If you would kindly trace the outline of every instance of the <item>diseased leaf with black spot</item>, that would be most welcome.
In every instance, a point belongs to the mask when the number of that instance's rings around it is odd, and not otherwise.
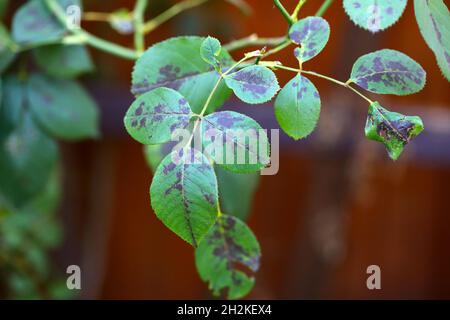
[[[7,29],[5,28],[1,22],[0,23],[0,73],[1,73],[13,62],[16,55],[13,50],[13,48],[15,45],[12,40],[9,34]]]
[[[366,137],[372,140],[382,142],[385,146],[389,155],[393,160],[397,160],[404,148],[410,141],[413,138],[420,134],[424,128],[421,118],[417,116],[406,116],[395,112],[391,112],[380,106],[379,102],[374,102],[369,107],[368,116],[365,128]]]
[[[298,75],[288,82],[278,95],[274,105],[275,113],[277,120],[284,132],[285,132],[290,136],[297,140],[308,136],[315,128],[319,119],[320,113],[321,102],[319,94],[313,83],[305,77],[301,75]]]
[[[273,71],[265,67],[257,65],[246,67],[236,72],[230,74],[225,77],[225,81],[228,87],[232,89],[236,96],[243,101],[250,104],[257,104],[266,102],[272,99],[278,91],[279,87],[277,79]]]
[[[255,279],[239,269],[238,267],[243,266],[247,268],[252,272],[256,272],[259,268],[261,253],[259,244],[255,236],[245,223],[237,218],[226,215],[221,215],[212,229],[200,244],[195,253],[197,269],[203,281],[207,282],[214,295],[219,295],[223,289],[228,288],[227,299],[238,299],[247,295],[254,285]]]
[[[343,3],[345,10],[353,22],[360,27],[374,33],[385,29],[393,25],[402,15],[407,4],[407,0],[344,0]]]
[[[416,18],[419,28],[424,39],[427,44],[434,53],[436,57],[439,66],[444,76],[450,81],[450,13],[445,3],[441,0],[414,0],[414,5]]]
[[[193,114],[187,100],[179,93],[173,89],[165,88],[157,88],[138,97],[129,108],[124,119],[125,126],[129,134],[136,140],[144,144],[158,144],[167,142],[172,139],[172,134],[178,129],[186,129]]]
[[[2,97],[0,107],[0,125],[1,129],[0,135],[0,139],[11,132],[15,128],[18,126],[23,114],[24,107],[27,102],[26,99],[26,84],[18,79],[16,75],[11,74],[4,77],[2,84]]]
[[[14,40],[18,43],[23,44],[52,43],[57,41],[67,34],[67,29],[51,12],[47,7],[45,1],[39,0],[31,0],[21,6],[16,12],[13,18],[12,27],[12,35]],[[81,7],[81,4],[79,0],[56,0],[64,12],[68,6],[75,5]]]
[[[1,142],[0,149],[0,193],[9,203],[15,207],[23,207],[44,188],[51,172],[55,166],[58,156],[58,152],[56,143],[36,126],[29,113],[25,113],[17,127]]]
[[[137,96],[158,87],[168,87],[178,91],[187,99],[192,109],[196,113],[200,113],[209,95],[220,76],[216,70],[202,59],[199,53],[202,42],[206,38],[198,37],[176,37],[156,44],[149,48],[137,61],[135,65],[132,77],[132,93]],[[227,87],[222,82],[214,95],[208,108],[207,112],[212,112],[220,106],[229,98],[231,92]],[[222,50],[218,58],[223,68],[229,67],[233,64],[233,60],[226,50]]]
[[[376,93],[383,94],[406,95],[416,93],[424,88],[426,80],[426,72],[418,63],[403,53],[394,50],[384,49],[364,55],[357,59],[353,66],[350,80],[366,90]]]
[[[63,78],[72,78],[91,71],[95,68],[89,53],[85,46],[77,45],[50,45],[37,48],[32,51],[36,62],[46,73],[53,76]]]
[[[328,22],[324,19],[320,17],[308,17],[298,21],[291,26],[289,32],[289,36],[292,41],[301,46],[295,49],[294,53],[298,60],[302,62],[308,61],[320,53],[326,45],[329,39],[330,33],[330,28]]]
[[[34,74],[29,78],[28,93],[30,104],[30,109],[36,121],[52,135],[58,138],[66,140],[76,140],[98,136],[98,109],[94,101],[83,88],[76,81],[58,79],[40,74]]]
[[[247,174],[239,173],[235,173],[224,169],[220,166],[216,165],[215,170],[218,182],[219,190],[219,199],[222,210],[230,215],[237,217],[245,221],[250,213],[253,197],[259,183],[260,177],[259,173],[251,173]]]
[[[153,209],[160,220],[170,229],[184,240],[196,247],[214,223],[218,213],[218,190],[216,177],[212,166],[207,159],[202,153],[194,149],[186,148],[174,151],[165,157],[159,166],[154,176],[150,190],[151,201]]]
[[[218,58],[221,52],[222,48],[220,42],[215,38],[208,36],[202,43],[200,49],[200,54],[203,60],[218,70],[220,69],[220,62]]]
[[[242,114],[231,111],[214,112],[202,119],[202,138],[204,151],[206,155],[214,159],[215,163],[222,166],[224,169],[240,173],[256,172],[265,167],[270,161],[269,149],[270,150],[267,134],[256,121]]]

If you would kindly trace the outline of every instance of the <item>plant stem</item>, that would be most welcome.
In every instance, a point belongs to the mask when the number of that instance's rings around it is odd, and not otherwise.
[[[136,51],[140,54],[144,53],[145,46],[144,23],[144,16],[145,10],[148,4],[148,0],[136,0],[136,3],[133,12],[134,34],[134,42]]]
[[[331,4],[332,4],[333,0],[325,0],[322,5],[318,10],[315,15],[316,16],[322,16],[326,11]]]
[[[88,44],[96,48],[124,58],[132,60],[136,60],[140,55],[135,51],[102,39],[95,36],[91,34],[80,28],[73,28],[68,30],[74,35],[80,36]],[[62,9],[59,4],[56,0],[45,0],[45,3],[50,10],[56,17],[62,25],[66,26],[66,17],[65,13]]]
[[[144,24],[143,29],[144,35],[152,31],[160,25],[182,12],[191,8],[192,8],[200,5],[210,0],[185,0],[174,5],[159,15],[152,19],[148,21]]]
[[[299,0],[299,1],[296,7],[291,16],[291,18],[295,21],[299,20],[298,19],[298,14],[303,5],[308,1],[306,0]]]
[[[109,22],[111,18],[111,14],[110,13],[94,12],[86,12],[82,14],[82,19],[88,21],[92,21]]]
[[[287,21],[289,25],[291,25],[295,22],[294,20],[285,8],[281,3],[280,0],[273,0],[274,4],[282,14]]]
[[[256,34],[252,34],[252,35],[236,40],[235,39],[222,47],[228,51],[231,51],[239,49],[250,46],[277,46],[287,38],[283,37],[263,38],[259,38]]]
[[[297,69],[281,65],[276,64],[272,62],[266,62],[267,65],[273,68],[280,69],[282,69],[298,73],[302,73],[310,75],[324,79],[334,83],[341,86],[349,89],[371,104],[373,103],[373,101],[351,86],[349,82],[343,82],[338,80],[319,73],[313,71],[309,71]]]

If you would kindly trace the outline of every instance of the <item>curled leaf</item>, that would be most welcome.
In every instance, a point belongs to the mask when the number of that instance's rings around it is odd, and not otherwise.
[[[212,228],[196,250],[195,254],[197,270],[204,281],[209,282],[209,286],[215,295],[219,295],[222,289],[228,288],[228,299],[235,299],[241,298],[249,293],[254,284],[254,278],[239,270],[236,266],[241,265],[253,272],[257,271],[259,267],[261,253],[259,244],[255,236],[245,223],[234,217],[226,215],[221,215],[217,220],[216,224]]]
[[[225,77],[225,81],[228,87],[232,89],[236,96],[243,101],[250,104],[257,104],[266,102],[272,99],[278,91],[279,87],[277,79],[273,71],[265,67],[258,65],[255,65],[246,67]]]
[[[330,28],[328,22],[324,19],[320,17],[308,17],[303,19],[302,19],[292,25],[289,31],[289,36],[293,42],[300,45],[300,48],[295,49],[294,53],[298,60],[302,62],[308,61],[317,55],[322,51],[329,39],[330,33]]]
[[[354,64],[352,69],[350,81],[355,83],[366,90],[376,93],[383,94],[406,95],[418,92],[425,86],[426,78],[426,73],[422,67],[415,61],[403,53],[389,49],[384,49],[361,56]]]
[[[424,128],[421,118],[417,116],[406,116],[395,112],[391,112],[380,106],[379,102],[374,102],[369,106],[368,117],[366,122],[365,131],[366,137],[372,140],[382,142],[385,146],[391,159],[397,160],[404,148],[410,141],[413,138],[420,134]]]
[[[218,193],[217,182],[213,167],[202,153],[195,149],[185,148],[173,152],[166,156],[160,164],[154,176],[150,190],[151,202],[157,216],[165,225],[184,240],[196,247],[214,223],[218,213]]]
[[[360,27],[374,33],[386,29],[395,23],[402,15],[407,4],[407,0],[344,0],[343,3],[345,10],[353,22]]]

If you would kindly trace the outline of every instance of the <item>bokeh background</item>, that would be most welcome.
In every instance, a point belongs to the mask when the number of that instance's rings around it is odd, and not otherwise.
[[[311,79],[319,89],[322,100],[322,112],[318,128],[308,139],[295,142],[281,132],[280,167],[278,175],[262,177],[254,197],[249,222],[262,247],[262,263],[254,289],[248,298],[261,299],[382,299],[450,298],[450,185],[450,87],[438,68],[433,54],[420,36],[411,0],[402,18],[392,28],[374,35],[355,26],[346,15],[339,0],[334,2],[325,15],[332,28],[330,40],[325,50],[304,67],[343,80],[348,78],[353,63],[360,55],[383,48],[395,49],[406,53],[422,65],[427,72],[427,87],[418,94],[404,97],[368,95],[391,110],[423,117],[426,130],[408,146],[398,161],[392,163],[381,144],[366,140],[363,131],[367,109],[366,103],[349,91],[317,78]],[[78,264],[82,270],[81,298],[96,299],[201,299],[212,297],[195,270],[193,249],[165,227],[152,212],[148,191],[153,176],[143,157],[142,146],[126,134],[122,119],[133,98],[129,90],[133,63],[92,49],[96,65],[95,73],[83,77],[83,82],[101,107],[102,138],[95,140],[63,144],[63,198],[57,214],[63,226],[63,244],[51,254],[54,262],[63,276],[67,265]],[[288,26],[270,0],[247,0],[253,11],[249,16],[222,0],[212,0],[201,6],[183,13],[147,36],[147,45],[178,35],[213,35],[224,43],[255,33],[263,37],[276,37],[286,34]],[[244,105],[233,98],[226,105],[254,117],[265,128],[278,128],[271,103],[259,106]],[[82,25],[94,34],[131,47],[133,38],[117,34],[105,23],[87,22]],[[133,0],[86,0],[84,10],[107,12],[122,7],[133,8]],[[367,267],[373,264],[381,267],[381,290],[367,290]],[[146,14],[149,19],[177,1],[151,0]],[[290,48],[272,57],[289,65],[297,64]],[[302,9],[301,16],[313,15],[322,2],[310,0]],[[293,74],[281,71],[277,74],[282,86]],[[285,6],[291,10],[296,6],[296,0],[284,0]],[[246,50],[238,50],[232,55],[238,59]]]

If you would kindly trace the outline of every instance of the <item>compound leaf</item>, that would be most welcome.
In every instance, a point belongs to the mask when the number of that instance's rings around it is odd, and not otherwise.
[[[148,49],[137,61],[135,65],[132,77],[132,93],[137,96],[158,87],[168,87],[178,91],[187,99],[193,111],[199,114],[209,95],[220,76],[218,72],[202,59],[199,53],[202,44],[205,38],[199,37],[176,37],[156,44]],[[229,98],[231,91],[227,88],[225,84],[221,83],[212,100],[207,111],[209,112],[213,111],[220,106]],[[233,60],[226,50],[222,50],[218,58],[224,68],[233,64]]]
[[[218,212],[218,190],[216,177],[212,166],[204,155],[196,149],[185,148],[174,151],[165,157],[158,167],[153,179],[150,191],[152,206],[158,218],[170,229],[184,240],[196,247],[215,222]]]
[[[330,33],[330,28],[328,22],[324,19],[320,17],[309,17],[302,19],[292,25],[289,31],[289,36],[293,42],[302,46],[295,49],[294,53],[298,60],[302,62],[308,61],[317,55],[322,51],[329,39]]]
[[[388,49],[384,49],[364,55],[357,59],[353,66],[350,80],[366,90],[376,93],[383,94],[406,95],[418,92],[425,86],[426,78],[426,73],[420,65],[408,56],[398,51]]]
[[[435,55],[439,66],[444,76],[450,81],[450,14],[448,9],[442,0],[415,0],[414,4],[416,19],[421,33],[425,41]]]
[[[223,168],[234,172],[242,173],[255,172],[260,170],[266,166],[269,162],[269,144],[267,134],[256,121],[242,114],[231,111],[222,111],[213,113],[203,118],[202,125],[202,136],[203,146],[205,154],[212,158],[219,165],[223,166]]]
[[[74,140],[98,136],[98,110],[94,101],[83,88],[76,82],[69,80],[62,80],[39,74],[35,74],[30,77],[29,81],[28,92],[31,110],[35,119],[52,135],[58,138],[69,140]]]
[[[407,0],[344,0],[343,3],[345,10],[353,22],[360,27],[374,33],[386,29],[395,23],[402,15],[407,4]]]
[[[18,43],[22,44],[51,43],[60,40],[67,32],[67,27],[58,20],[47,7],[45,1],[39,0],[31,0],[21,6],[14,15],[12,25],[12,35],[14,40]],[[63,10],[72,5],[81,6],[80,0],[57,0],[62,9]]]
[[[196,263],[197,269],[203,281],[209,282],[209,286],[215,295],[219,295],[222,289],[228,288],[228,299],[235,299],[241,298],[248,294],[254,285],[255,280],[244,272],[239,270],[236,266],[241,265],[256,273],[259,267],[261,253],[259,244],[255,236],[245,223],[237,218],[226,215],[221,215],[214,226],[200,244],[195,253]]]
[[[95,68],[94,67],[92,60],[86,47],[79,45],[50,45],[37,48],[32,51],[36,62],[46,73],[55,77],[66,78],[72,78],[91,71]]]
[[[302,75],[298,75],[287,83],[285,87],[281,90],[276,99],[274,107],[276,117],[281,128],[290,136],[297,140],[306,137],[313,131],[317,124],[320,114],[321,101],[318,91],[311,81]]]
[[[424,128],[421,118],[417,116],[406,116],[395,112],[391,112],[380,106],[379,102],[374,102],[369,106],[368,117],[366,122],[365,131],[366,137],[372,140],[382,142],[385,146],[391,159],[396,160],[402,152],[405,146],[409,143],[411,139],[420,134]]]
[[[215,38],[208,36],[202,43],[200,49],[200,54],[203,60],[218,69],[220,65],[220,61],[218,59],[222,49],[220,42]]]
[[[273,71],[265,67],[257,65],[246,67],[236,72],[230,74],[225,77],[225,81],[227,86],[232,89],[236,96],[244,102],[252,104],[257,104],[266,102],[272,99],[278,91],[279,87],[277,79]]]
[[[179,93],[172,89],[162,87],[158,88],[139,96],[132,104],[127,112],[124,120],[126,129],[132,137],[141,143],[146,144],[157,144],[167,142],[171,140],[173,132],[178,129],[183,129],[187,127],[193,114],[187,100]]]

